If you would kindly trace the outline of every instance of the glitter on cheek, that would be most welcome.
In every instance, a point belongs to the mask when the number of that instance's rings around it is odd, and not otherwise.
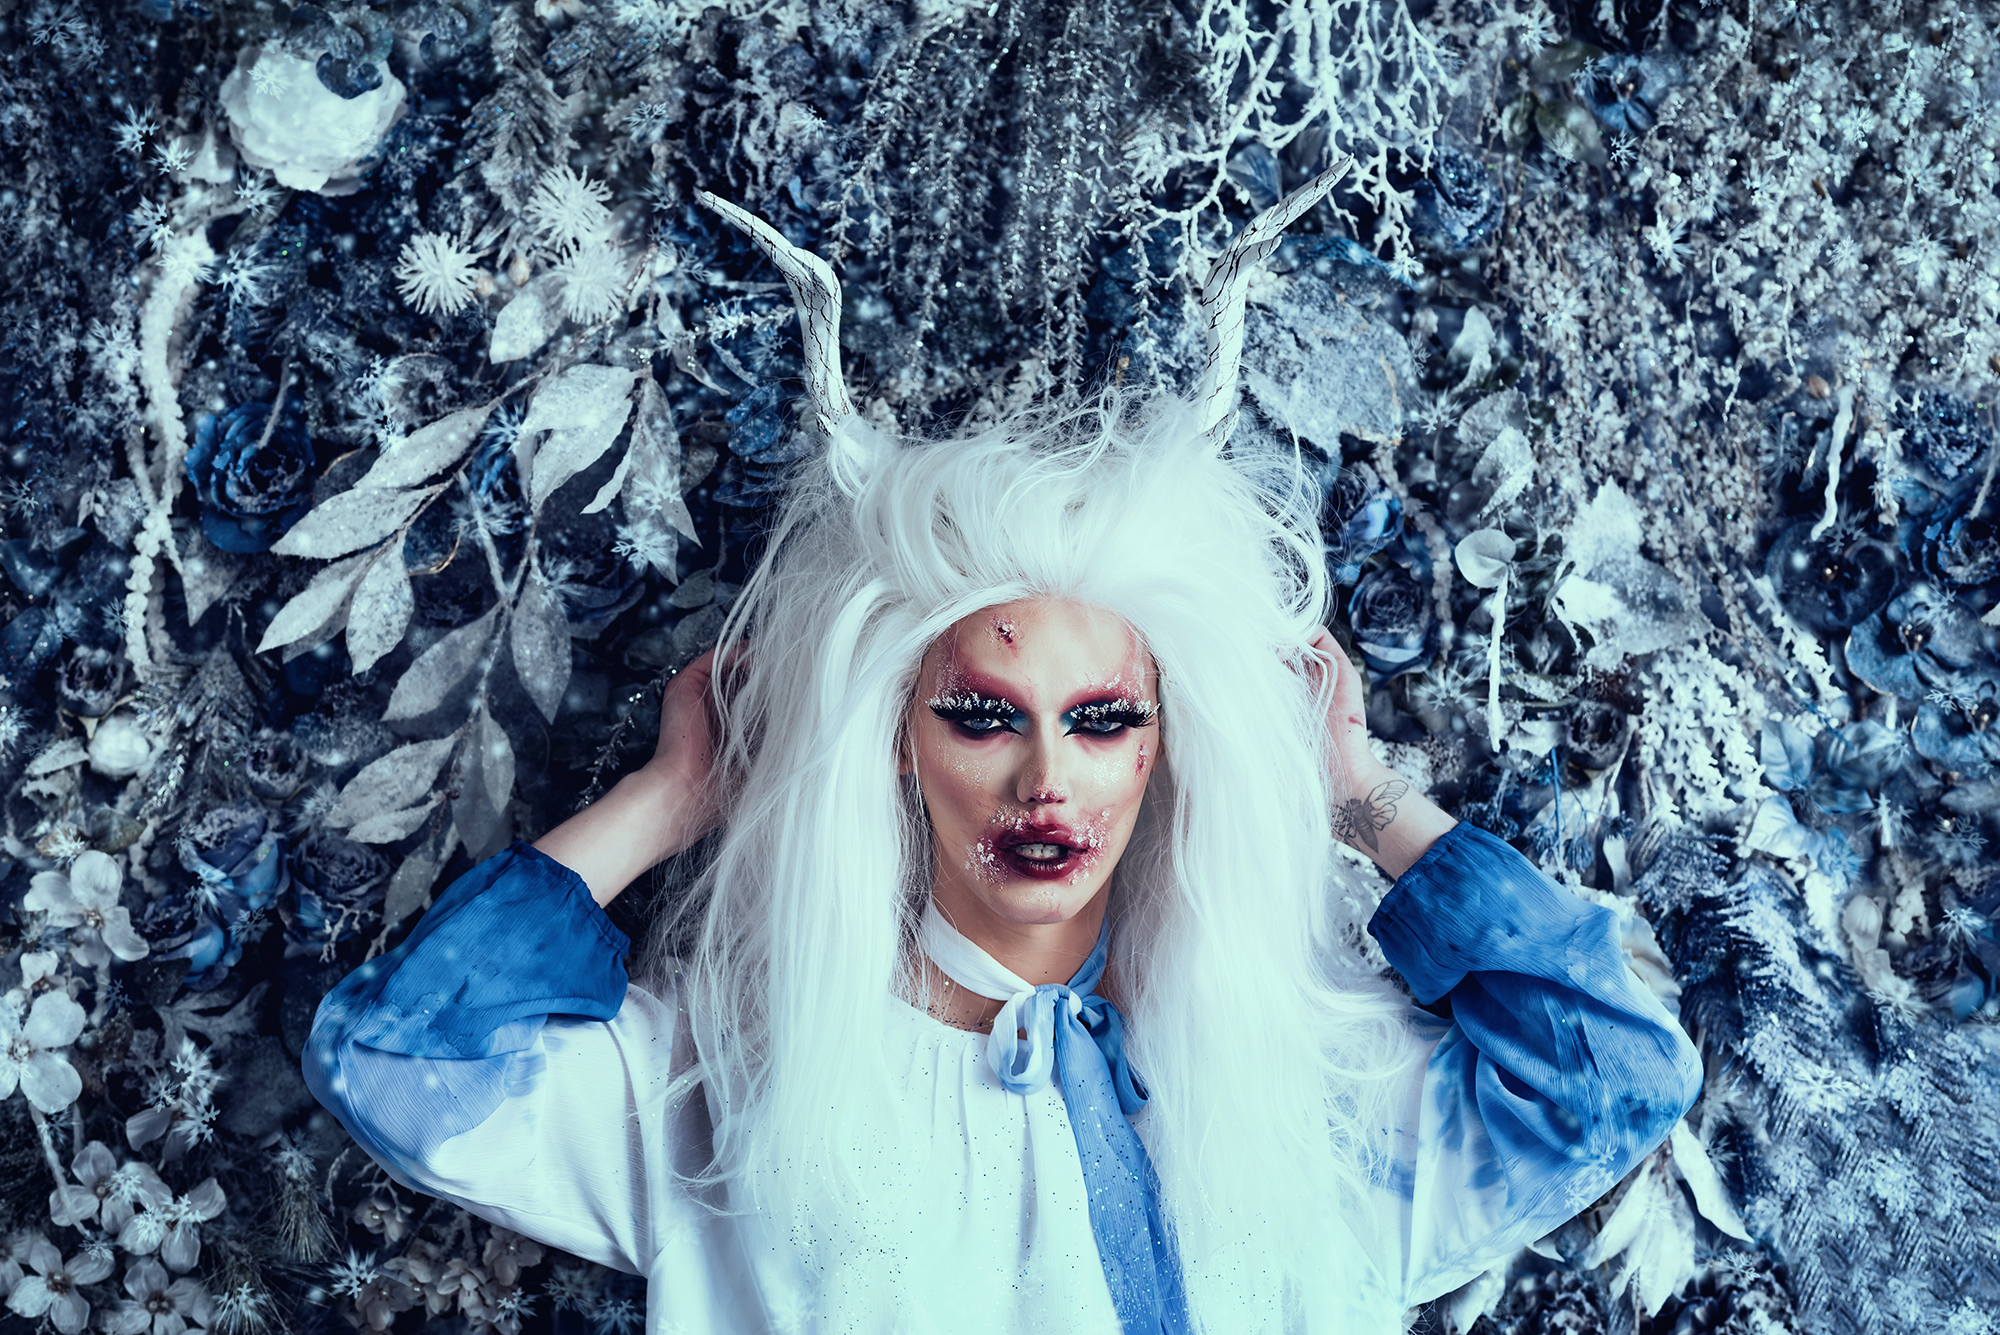
[[[1138,747],[1135,770],[1135,776],[1143,776],[1146,770],[1148,758],[1147,744],[1142,741]]]
[[[1000,859],[998,849],[993,837],[989,835],[975,841],[968,853],[964,869],[983,881],[990,883],[998,883],[1006,878],[1007,872]]]
[[[1010,619],[1003,617],[996,617],[992,624],[992,628],[997,638],[1011,648],[1017,648],[1015,637],[1016,629],[1014,624]]]

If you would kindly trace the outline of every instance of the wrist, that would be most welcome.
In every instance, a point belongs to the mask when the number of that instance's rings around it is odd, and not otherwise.
[[[685,799],[689,789],[687,782],[670,768],[656,760],[626,774],[614,786],[609,796],[637,818],[629,822],[636,837],[649,854],[648,866],[682,851],[693,840],[685,836]]]

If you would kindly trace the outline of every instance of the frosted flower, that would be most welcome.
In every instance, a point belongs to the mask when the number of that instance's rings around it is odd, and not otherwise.
[[[111,779],[126,779],[149,771],[155,758],[155,743],[131,712],[121,711],[104,718],[95,730],[88,751],[91,769],[95,772]]]
[[[624,259],[616,249],[601,240],[580,244],[565,255],[555,271],[563,279],[562,298],[567,316],[581,324],[612,318],[622,309],[629,279]]]
[[[80,964],[90,968],[108,964],[112,955],[129,962],[146,957],[150,948],[132,928],[128,911],[117,903],[122,876],[115,860],[103,852],[88,849],[77,856],[67,874],[54,870],[37,873],[23,902],[26,908],[48,914],[50,925],[69,929],[71,955]]]
[[[400,292],[406,302],[424,314],[455,314],[474,300],[478,288],[477,253],[463,249],[452,239],[435,233],[419,232],[404,246],[396,273]]]
[[[136,1215],[121,1228],[117,1238],[118,1245],[134,1255],[149,1255],[157,1252],[162,1263],[178,1273],[193,1269],[200,1255],[199,1224],[221,1214],[226,1205],[226,1195],[211,1176],[186,1194],[161,1207],[144,1211]]]
[[[86,1012],[64,992],[47,992],[37,998],[24,1017],[20,1006],[10,998],[0,1000],[0,1101],[12,1096],[17,1087],[33,1106],[45,1114],[60,1113],[75,1100],[83,1087],[78,1073],[58,1051],[75,1041],[84,1028]]]
[[[139,1160],[119,1165],[110,1149],[101,1142],[92,1140],[76,1155],[71,1166],[78,1184],[65,1184],[50,1194],[51,1221],[62,1226],[75,1226],[96,1220],[107,1234],[115,1236],[133,1217],[137,1206],[158,1210],[172,1202],[173,1193],[151,1166]]]
[[[238,151],[250,166],[271,171],[280,184],[294,189],[341,195],[356,188],[362,162],[373,152],[405,109],[405,86],[390,73],[378,87],[349,100],[334,93],[319,80],[311,62],[278,49],[251,45],[240,51],[235,68],[222,84],[220,95]]]
[[[553,245],[573,245],[589,240],[600,240],[608,236],[610,221],[608,186],[579,174],[564,164],[543,174],[524,210],[528,221]]]
[[[79,1335],[88,1322],[90,1307],[77,1291],[80,1286],[100,1282],[112,1272],[114,1262],[108,1253],[87,1248],[66,1262],[56,1247],[46,1239],[38,1237],[29,1245],[25,1259],[35,1273],[25,1276],[8,1296],[7,1309],[29,1320],[45,1316],[61,1335]]]
[[[131,1300],[120,1302],[99,1320],[109,1335],[181,1335],[191,1324],[203,1328],[213,1319],[213,1303],[205,1287],[195,1280],[184,1278],[170,1280],[167,1270],[150,1256],[129,1263],[123,1284]]]

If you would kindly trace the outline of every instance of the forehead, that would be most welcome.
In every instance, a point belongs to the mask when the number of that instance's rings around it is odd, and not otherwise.
[[[954,623],[925,656],[924,671],[942,691],[960,687],[998,688],[1021,706],[1052,705],[1079,692],[1117,690],[1151,696],[1152,663],[1140,639],[1122,618],[1103,609],[1061,600],[1025,600],[983,609]]]

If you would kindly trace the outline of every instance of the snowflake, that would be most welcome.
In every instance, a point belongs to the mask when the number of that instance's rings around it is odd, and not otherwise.
[[[253,247],[245,251],[234,253],[223,262],[216,275],[216,281],[227,293],[232,306],[242,305],[259,306],[266,304],[271,296],[269,285],[276,273],[276,266],[260,261]]]
[[[260,1332],[269,1326],[270,1300],[248,1281],[242,1281],[216,1295],[213,1300],[214,1328],[226,1335],[243,1335],[247,1332]]]
[[[192,149],[180,142],[160,143],[155,149],[155,160],[165,170],[170,173],[179,174],[186,171],[193,161],[194,154]]]
[[[477,253],[462,249],[457,242],[436,233],[419,232],[405,245],[396,273],[400,292],[405,301],[423,314],[455,314],[476,299],[478,288]]]
[[[268,216],[274,207],[279,193],[276,187],[267,179],[260,178],[254,179],[246,178],[236,186],[236,199],[258,216]]]
[[[1852,237],[1845,237],[1833,246],[1829,253],[1829,264],[1834,273],[1845,273],[1855,268],[1861,259],[1863,248],[1860,242]]]
[[[615,1297],[592,1305],[586,1313],[592,1328],[601,1335],[632,1335],[643,1325],[643,1312],[629,1298]]]
[[[352,1296],[377,1278],[378,1272],[375,1253],[359,1254],[350,1248],[344,1260],[332,1263],[328,1268],[331,1291],[338,1296]]]
[[[1611,166],[1622,169],[1630,167],[1637,161],[1637,137],[1627,134],[1618,134],[1613,136],[1608,155]]]
[[[1927,234],[1922,234],[1894,248],[1892,255],[1898,263],[1915,271],[1919,287],[1932,287],[1943,273],[1945,262],[1950,256],[1950,250],[1943,242]]]
[[[567,245],[602,239],[609,234],[610,214],[607,205],[610,196],[609,187],[579,174],[566,166],[558,166],[543,175],[525,209],[528,221],[552,244]]]
[[[1969,945],[1973,938],[1983,932],[1989,925],[1989,920],[1978,912],[1962,905],[1956,905],[1945,911],[1940,933],[1946,940],[1959,945]]]
[[[174,238],[174,231],[170,221],[170,210],[164,203],[143,198],[128,216],[135,230],[140,234],[141,242],[150,249],[161,250]]]
[[[122,323],[114,326],[93,318],[82,343],[93,366],[105,379],[123,382],[134,373],[140,355],[131,330]]]
[[[1662,214],[1644,234],[1644,239],[1665,272],[1670,275],[1677,275],[1682,272],[1684,260],[1692,254],[1692,248],[1684,239],[1688,227],[1684,221],[1670,221]]]
[[[666,39],[674,35],[675,7],[664,4],[659,0],[618,0],[613,9],[614,20],[643,36],[656,39]]]
[[[1875,118],[1873,112],[1865,106],[1854,106],[1844,113],[1834,123],[1845,144],[1864,147],[1867,136],[1874,128]]]
[[[114,140],[119,151],[135,156],[143,150],[147,137],[158,128],[149,113],[139,111],[135,108],[128,108],[122,121],[113,127]]]
[[[289,87],[289,75],[272,60],[256,60],[250,71],[250,79],[254,92],[271,97],[281,96]]]
[[[678,542],[674,533],[664,525],[645,523],[618,526],[614,547],[615,554],[638,568],[649,567],[671,578],[675,572]]]
[[[160,258],[162,277],[174,284],[202,282],[207,279],[210,258],[201,252],[206,251],[206,240],[198,230],[189,236],[176,238],[163,248]]]
[[[563,278],[563,297],[566,315],[580,323],[591,323],[613,317],[623,308],[628,279],[624,258],[609,244],[600,241],[577,245],[567,252],[555,270]]]
[[[635,143],[649,144],[655,141],[674,120],[673,109],[666,102],[644,103],[625,117],[624,124]]]

